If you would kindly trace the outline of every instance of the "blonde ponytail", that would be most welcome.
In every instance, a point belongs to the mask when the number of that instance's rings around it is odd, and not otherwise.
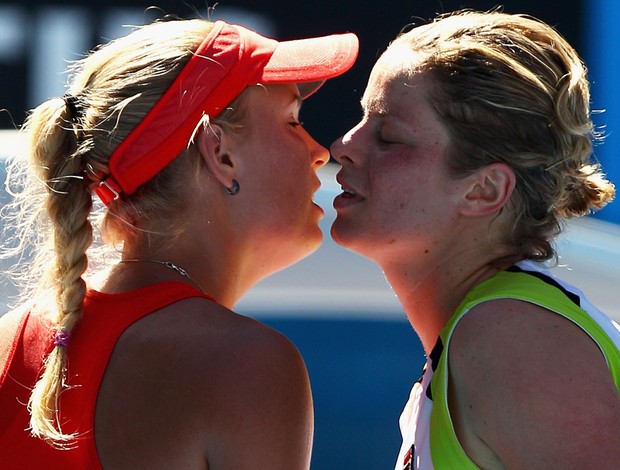
[[[33,435],[59,446],[67,445],[76,436],[63,433],[58,418],[58,400],[66,384],[67,361],[66,357],[67,339],[81,318],[83,301],[86,293],[86,285],[82,277],[88,265],[86,253],[92,241],[92,227],[89,221],[92,199],[85,176],[85,167],[79,151],[77,135],[79,131],[74,112],[61,98],[45,102],[29,116],[24,129],[32,137],[29,145],[30,165],[46,189],[44,209],[51,233],[50,244],[55,257],[47,274],[47,282],[55,293],[56,318],[52,318],[54,330],[63,334],[65,340],[56,343],[49,356],[45,359],[43,371],[32,392],[28,405],[31,415],[30,427]]]

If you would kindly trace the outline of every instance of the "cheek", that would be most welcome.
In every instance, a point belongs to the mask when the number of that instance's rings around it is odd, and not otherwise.
[[[405,165],[393,161],[377,165],[373,165],[369,172],[369,182],[370,196],[371,200],[381,204],[384,210],[403,208],[410,203],[415,194],[420,183],[418,175]]]
[[[269,198],[278,219],[283,220],[291,220],[305,216],[304,210],[310,203],[312,197],[310,180],[311,176],[311,168],[307,165],[303,164],[299,155],[293,155],[283,154],[281,163],[273,168],[265,189],[270,194]]]
[[[432,219],[442,216],[441,197],[441,192],[445,190],[443,184],[429,177],[429,172],[421,168],[413,170],[403,165],[396,165],[391,168],[385,168],[380,172],[376,171],[370,178],[371,194],[371,217],[376,228],[407,237],[416,233],[421,229],[429,229],[428,225],[435,225]]]
[[[299,159],[299,155],[285,155],[281,164],[273,170],[272,179],[274,185],[282,195],[287,195],[291,198],[304,192],[308,186],[310,168],[295,162],[294,160]]]

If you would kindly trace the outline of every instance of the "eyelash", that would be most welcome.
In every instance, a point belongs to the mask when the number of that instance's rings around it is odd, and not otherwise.
[[[293,121],[289,122],[289,125],[294,128],[298,127],[303,126],[303,122],[299,121]]]

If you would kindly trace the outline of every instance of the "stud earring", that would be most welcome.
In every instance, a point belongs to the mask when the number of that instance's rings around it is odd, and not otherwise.
[[[240,186],[237,180],[233,178],[232,183],[232,187],[230,188],[225,188],[228,195],[234,196],[235,195],[239,193],[240,187]]]

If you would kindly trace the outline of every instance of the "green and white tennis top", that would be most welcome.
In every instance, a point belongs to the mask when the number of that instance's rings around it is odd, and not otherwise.
[[[468,457],[458,442],[448,408],[447,396],[448,384],[448,347],[453,332],[460,319],[473,307],[483,302],[495,299],[508,298],[518,299],[536,304],[565,317],[581,327],[598,345],[605,357],[616,387],[620,392],[620,325],[592,305],[579,290],[552,276],[538,262],[524,261],[505,271],[499,273],[472,289],[442,331],[436,345],[427,359],[421,379],[414,384],[408,401],[399,420],[403,442],[394,470],[429,469],[469,470],[479,469]]]

